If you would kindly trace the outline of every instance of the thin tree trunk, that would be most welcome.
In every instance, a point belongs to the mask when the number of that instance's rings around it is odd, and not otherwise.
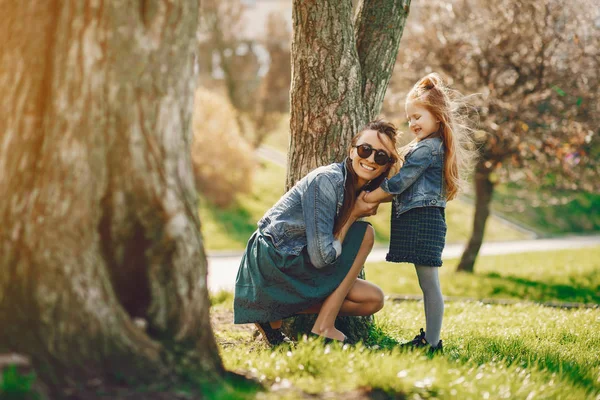
[[[379,113],[396,57],[409,9],[410,0],[394,0],[386,1],[364,0],[359,4],[355,22],[352,17],[352,1],[309,1],[294,0],[293,9],[292,74],[291,101],[291,138],[288,155],[286,190],[310,171],[319,166],[342,160],[348,155],[350,141],[360,128]],[[336,325],[354,340],[367,338],[372,318],[344,317],[337,320]],[[285,330],[293,336],[311,329],[315,317],[303,315],[286,321]],[[364,279],[364,270],[359,277]]]
[[[190,125],[195,79],[195,38],[198,14],[196,2],[168,3],[153,1],[76,2],[36,1],[21,4],[0,0],[0,10],[5,22],[0,25],[0,98],[0,217],[0,352],[12,351],[30,356],[40,378],[56,388],[74,380],[124,378],[131,381],[148,381],[171,374],[175,359],[166,343],[197,347],[197,367],[207,375],[223,373],[209,318],[209,302],[206,284],[206,259],[200,234],[190,155],[191,132]],[[148,331],[141,330],[132,321],[132,316],[146,319]]]
[[[392,72],[394,67],[399,46],[410,8],[410,0],[383,1],[379,0],[363,0],[359,5],[354,24],[356,28],[356,44],[360,62],[362,80],[361,84],[362,96],[366,109],[367,121],[374,119],[379,114]]]
[[[474,264],[482,244],[485,230],[485,226],[490,213],[490,204],[492,199],[494,188],[494,184],[490,179],[490,175],[493,169],[485,165],[487,161],[483,160],[476,165],[474,177],[475,191],[476,195],[475,206],[475,212],[472,233],[466,248],[464,251],[456,271],[474,272]]]

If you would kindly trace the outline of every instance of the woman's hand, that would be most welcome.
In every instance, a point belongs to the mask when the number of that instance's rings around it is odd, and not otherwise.
[[[374,203],[367,202],[367,196],[366,198],[368,192],[362,191],[359,195],[355,203],[353,208],[352,213],[356,218],[360,218],[375,215],[379,206],[379,202],[372,202]]]

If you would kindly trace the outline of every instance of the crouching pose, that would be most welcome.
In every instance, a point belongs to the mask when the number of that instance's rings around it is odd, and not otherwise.
[[[273,345],[290,341],[280,330],[282,319],[301,313],[313,313],[318,314],[311,333],[333,340],[346,341],[346,335],[334,327],[336,316],[364,316],[374,314],[383,307],[384,295],[379,287],[357,277],[374,243],[374,231],[371,225],[356,219],[376,213],[377,204],[368,204],[361,200],[366,191],[378,188],[383,179],[397,172],[396,128],[388,122],[378,120],[369,123],[353,138],[345,161],[317,168],[304,177],[277,202],[258,222],[258,228],[249,240],[237,274],[234,301],[234,323],[254,323],[268,341]]]

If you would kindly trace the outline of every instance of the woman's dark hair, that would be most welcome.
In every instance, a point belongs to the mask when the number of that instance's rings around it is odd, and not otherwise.
[[[333,232],[335,236],[341,229],[348,219],[353,208],[360,190],[373,190],[379,187],[383,180],[390,175],[392,169],[396,174],[397,170],[396,166],[398,159],[396,148],[397,128],[391,123],[382,119],[378,119],[368,123],[352,138],[349,151],[355,146],[364,132],[371,130],[376,131],[379,138],[383,135],[390,139],[394,153],[391,156],[394,162],[388,165],[388,167],[376,178],[363,187],[357,187],[357,176],[352,166],[352,160],[347,156],[345,163],[347,174],[344,189],[344,198],[342,206],[335,221]]]

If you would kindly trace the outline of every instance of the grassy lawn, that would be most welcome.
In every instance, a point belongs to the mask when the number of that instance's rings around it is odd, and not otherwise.
[[[354,348],[341,348],[338,344],[325,347],[319,342],[301,342],[293,349],[279,349],[272,351],[262,343],[251,340],[250,330],[221,324],[216,333],[226,369],[253,376],[269,390],[260,398],[306,398],[304,394],[313,394],[320,398],[369,398],[377,392],[380,398],[525,399],[594,399],[600,392],[600,365],[597,356],[600,351],[600,332],[597,328],[600,318],[600,310],[559,310],[530,305],[495,306],[472,303],[449,303],[446,309],[443,335],[445,344],[444,354],[429,358],[423,352],[401,353],[390,346],[359,345]],[[422,325],[422,303],[386,304],[376,318],[376,323],[381,332],[380,342],[386,342],[410,340]],[[213,312],[227,315],[227,306],[221,305]],[[224,398],[237,398],[230,391]]]
[[[444,353],[431,357],[421,352],[401,353],[392,345],[411,339],[425,323],[421,302],[387,302],[383,310],[376,315],[376,327],[368,343],[344,348],[336,344],[324,347],[321,343],[300,341],[295,348],[268,349],[262,342],[252,340],[252,326],[232,324],[232,297],[228,292],[213,296],[212,318],[216,336],[226,368],[253,377],[262,383],[265,389],[257,398],[268,399],[346,398],[351,399],[430,399],[600,399],[600,309],[566,309],[545,307],[529,303],[506,305],[488,305],[478,302],[447,302],[443,329]],[[449,268],[442,268],[442,284],[445,295],[506,298],[541,301],[571,301],[600,302],[600,247],[573,251],[558,251],[517,255],[481,257],[476,266],[477,273],[473,275],[451,273]],[[367,264],[367,277],[383,286],[386,293],[419,293],[414,273],[409,265]],[[235,389],[231,385],[213,398],[243,399],[256,397],[254,393]]]
[[[498,185],[494,193],[493,206],[494,210],[522,224],[533,227],[537,231],[549,235],[563,234],[566,232],[587,233],[600,231],[600,204],[600,194],[595,194],[582,192],[548,191],[536,191],[532,192],[525,187],[520,187],[514,184]]]
[[[445,260],[440,272],[441,285],[444,295],[481,298],[521,299],[545,302],[555,301],[570,302],[600,303],[600,247],[575,250],[565,250],[478,257],[475,267],[476,274],[454,273],[458,260]],[[367,264],[365,271],[368,279],[381,287],[385,293],[404,294],[421,294],[413,265],[381,262]]]
[[[285,177],[285,169],[270,162],[262,162],[255,172],[253,179],[253,189],[251,193],[239,195],[236,203],[230,209],[220,210],[210,205],[206,200],[202,199],[199,211],[202,224],[202,231],[208,250],[242,250],[251,234],[256,228],[256,223],[262,216],[279,198],[284,193]],[[470,204],[457,200],[449,203],[446,214],[448,228],[447,243],[466,241],[470,233],[473,217],[473,208]],[[496,217],[491,217],[487,225],[485,240],[491,241],[523,239],[527,235],[505,224]],[[379,244],[386,245],[389,240],[389,223],[391,207],[389,203],[381,205],[377,215],[368,219],[374,226]]]

